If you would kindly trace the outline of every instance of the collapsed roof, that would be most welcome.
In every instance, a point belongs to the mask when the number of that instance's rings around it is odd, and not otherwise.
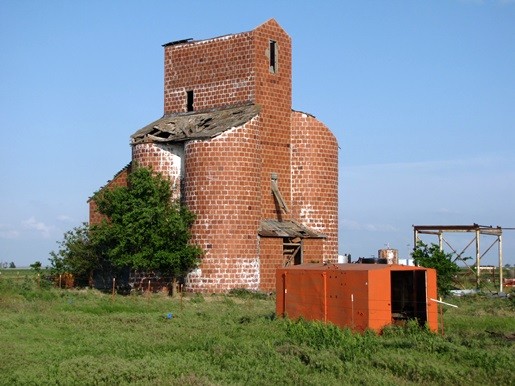
[[[179,142],[194,139],[205,139],[212,138],[234,127],[238,127],[249,121],[260,113],[260,106],[252,104],[249,105],[219,109],[203,112],[194,112],[169,114],[135,132],[131,137],[131,144],[136,144],[146,142]]]
[[[325,238],[326,236],[315,231],[309,228],[294,221],[263,220],[262,219],[258,232],[259,236],[266,237],[288,237],[293,238],[297,237],[304,238]]]

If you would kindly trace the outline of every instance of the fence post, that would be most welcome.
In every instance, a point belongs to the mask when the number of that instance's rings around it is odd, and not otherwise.
[[[175,297],[175,295],[178,289],[177,279],[174,277],[172,278],[171,291],[171,297]]]
[[[182,283],[179,284],[180,296],[180,308],[182,312],[183,306],[183,298]]]

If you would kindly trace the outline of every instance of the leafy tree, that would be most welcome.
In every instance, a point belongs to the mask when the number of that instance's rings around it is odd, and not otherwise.
[[[116,266],[149,271],[158,271],[164,274],[178,277],[185,274],[198,264],[201,253],[200,247],[189,244],[191,226],[194,220],[193,213],[173,199],[169,181],[159,174],[155,174],[148,168],[137,168],[128,176],[128,186],[102,190],[93,197],[99,211],[105,218],[100,224],[91,226],[90,238],[95,250],[105,254],[106,258]]]
[[[428,268],[434,268],[437,272],[437,285],[439,294],[443,296],[448,295],[453,287],[453,279],[460,269],[458,265],[450,260],[452,255],[440,250],[439,246],[435,244],[427,245],[420,241],[419,240],[416,247],[412,253],[412,256],[416,265]]]
[[[39,261],[37,261],[32,264],[30,264],[30,268],[37,272],[40,272],[42,267],[42,263]]]
[[[14,262],[11,262],[9,266],[9,268],[14,269],[16,268],[16,266]]]
[[[84,223],[79,226],[72,229],[64,234],[63,241],[59,241],[59,250],[50,252],[51,273],[57,275],[67,273],[71,273],[79,279],[89,280],[92,276],[95,269],[99,269],[103,258],[102,254],[96,251],[90,239],[90,231],[87,223]]]

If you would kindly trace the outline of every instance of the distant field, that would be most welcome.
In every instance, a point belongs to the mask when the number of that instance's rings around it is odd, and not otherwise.
[[[11,268],[3,269],[4,268],[0,269],[0,279],[3,278],[11,278],[13,279],[24,278],[28,276],[33,278],[36,274],[36,273],[33,269],[27,268],[19,268],[9,269]]]
[[[11,279],[2,269],[0,283],[0,384],[10,385],[43,384],[82,385],[334,385],[449,385],[508,385],[514,383],[515,333],[515,305],[513,299],[479,296],[445,299],[460,308],[445,307],[443,318],[444,335],[430,333],[411,324],[404,328],[387,328],[382,336],[370,332],[361,335],[329,325],[275,318],[275,298],[241,292],[230,295],[190,295],[171,299],[161,294],[115,297],[92,290],[66,290],[36,288],[33,276],[20,281]]]

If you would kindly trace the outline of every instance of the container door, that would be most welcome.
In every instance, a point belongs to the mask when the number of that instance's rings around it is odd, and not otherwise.
[[[409,271],[391,271],[391,309],[393,322],[411,319],[417,319],[420,325],[424,325],[427,321],[426,286],[426,270],[411,270]]]

